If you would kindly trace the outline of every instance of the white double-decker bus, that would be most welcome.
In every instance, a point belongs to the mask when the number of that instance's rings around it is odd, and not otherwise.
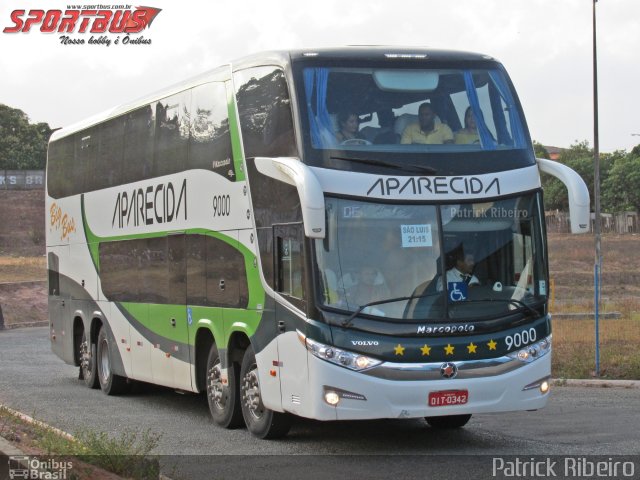
[[[503,66],[492,58],[479,54],[404,48],[346,48],[268,53],[252,56],[54,133],[49,146],[47,177],[49,308],[52,350],[67,362],[78,366],[85,384],[111,395],[125,393],[132,381],[150,382],[184,391],[205,393],[215,423],[227,428],[246,425],[253,434],[266,439],[285,435],[295,416],[324,420],[424,417],[434,428],[462,427],[474,413],[540,409],[547,403],[551,362],[551,329],[548,301],[549,288],[540,169],[560,177],[569,188],[573,232],[588,230],[589,202],[585,184],[568,168],[535,157],[521,107]]]

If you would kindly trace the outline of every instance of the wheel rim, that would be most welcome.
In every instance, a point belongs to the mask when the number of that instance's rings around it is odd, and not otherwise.
[[[106,339],[101,341],[100,358],[100,375],[104,384],[108,381],[110,374],[110,364],[108,347],[108,343]]]
[[[207,392],[210,400],[215,407],[220,410],[224,410],[226,407],[226,398],[224,386],[222,381],[221,364],[219,357],[214,363],[214,365],[207,371]]]
[[[242,389],[242,395],[243,403],[246,409],[255,420],[261,419],[264,414],[265,410],[264,406],[261,400],[260,389],[259,385],[256,365],[254,363],[243,378]]]
[[[83,340],[80,346],[80,361],[81,367],[85,376],[90,375],[91,352],[89,348],[89,345],[86,339]]]

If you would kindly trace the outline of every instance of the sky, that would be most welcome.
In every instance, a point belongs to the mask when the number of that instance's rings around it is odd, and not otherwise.
[[[17,9],[66,9],[69,3],[58,0],[3,0],[0,9],[0,103],[23,110],[33,122],[46,122],[53,128],[67,126],[90,116],[181,81],[248,54],[264,50],[364,45],[418,46],[478,52],[491,55],[503,63],[516,87],[533,139],[545,145],[564,147],[586,139],[593,146],[592,0],[350,0],[239,0],[223,2],[219,0],[145,0],[141,5],[163,9],[141,35],[152,43],[144,45],[62,45],[58,33],[43,33],[35,26],[30,33],[5,33],[1,30],[12,25],[11,12]],[[640,94],[637,88],[640,69],[640,0],[600,0],[597,4],[600,151],[629,150],[640,143]],[[74,34],[72,38],[90,38],[90,34]],[[76,5],[92,5],[83,0]]]

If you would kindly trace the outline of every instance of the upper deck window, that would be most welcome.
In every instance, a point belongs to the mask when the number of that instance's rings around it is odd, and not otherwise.
[[[463,151],[523,149],[527,146],[519,111],[507,82],[499,70],[457,69],[430,69],[338,68],[308,67],[303,70],[304,85],[311,146],[315,149],[404,152],[443,151]]]
[[[315,58],[298,61],[293,67],[303,147],[302,160],[309,165],[327,168],[390,175],[414,175],[421,172],[440,175],[467,175],[497,172],[536,165],[533,149],[521,108],[508,76],[500,64],[493,61],[427,60],[391,60],[327,59]]]

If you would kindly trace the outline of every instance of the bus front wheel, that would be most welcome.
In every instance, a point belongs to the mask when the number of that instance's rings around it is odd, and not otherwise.
[[[238,385],[239,367],[237,363],[232,363],[227,370],[227,382],[223,381],[220,355],[215,344],[212,344],[208,356],[206,374],[206,392],[210,411],[215,423],[225,428],[236,428],[242,425],[242,414],[238,400]]]
[[[468,422],[472,415],[468,414],[466,415],[453,415],[449,416],[429,417],[425,417],[426,421],[432,428],[441,429],[454,429],[463,427]]]
[[[246,426],[250,432],[258,438],[267,439],[279,438],[285,436],[288,432],[291,426],[292,420],[290,415],[283,413],[273,411],[265,407],[262,401],[257,365],[254,351],[252,346],[249,346],[245,352],[242,364],[240,376],[241,381],[240,388],[240,396],[242,411]]]
[[[107,395],[117,395],[123,393],[128,389],[129,385],[126,378],[114,374],[112,370],[112,364],[111,360],[112,354],[111,349],[113,348],[109,341],[104,325],[100,330],[98,335],[97,354],[95,361],[97,364],[97,374],[101,389]]]

